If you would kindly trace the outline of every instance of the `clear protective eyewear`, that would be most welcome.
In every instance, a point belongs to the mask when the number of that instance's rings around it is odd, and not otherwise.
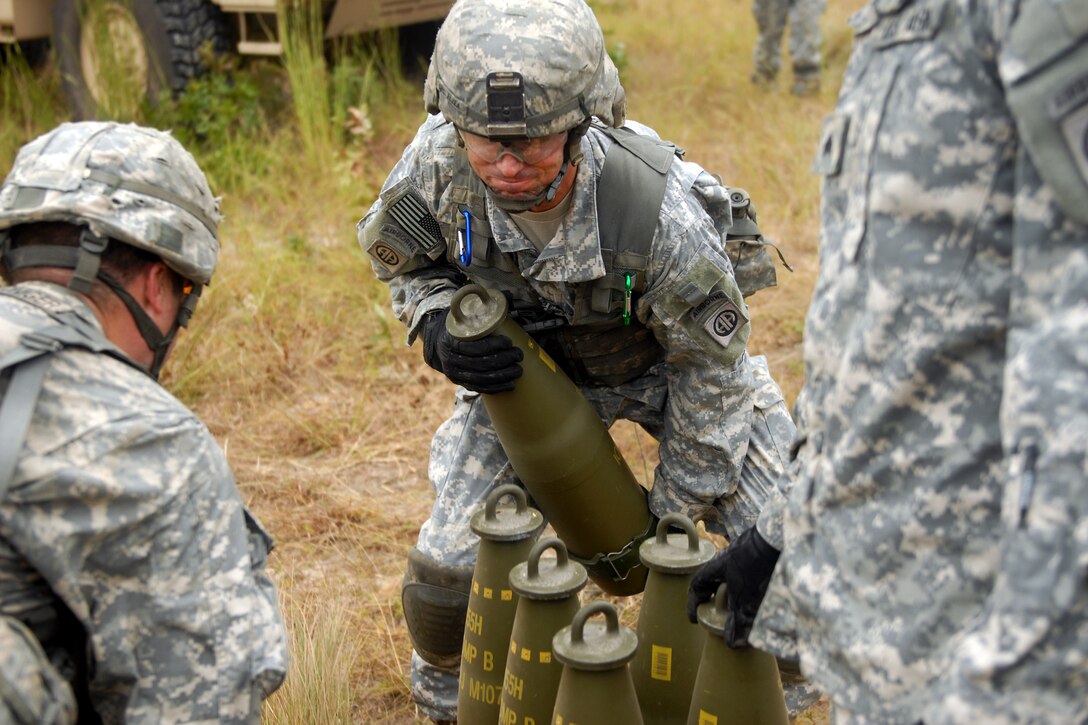
[[[509,154],[525,165],[535,165],[562,149],[567,140],[568,132],[562,132],[545,136],[521,139],[501,140],[494,140],[465,131],[458,131],[468,151],[485,163],[492,164],[497,162],[505,155]]]

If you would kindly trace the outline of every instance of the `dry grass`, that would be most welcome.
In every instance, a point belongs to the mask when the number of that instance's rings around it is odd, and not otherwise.
[[[361,215],[381,180],[381,174],[357,183],[370,191],[342,207],[352,190],[323,187],[306,220],[250,220],[251,209],[227,207],[246,234],[234,237],[219,286],[226,298],[213,307],[213,326],[231,325],[232,350],[221,350],[213,341],[192,357],[239,356],[223,365],[231,373],[208,373],[197,405],[226,443],[243,489],[281,544],[272,559],[281,588],[289,600],[309,603],[309,608],[287,610],[295,617],[318,614],[318,603],[335,597],[342,615],[328,623],[359,644],[358,656],[345,669],[352,671],[355,723],[407,723],[421,721],[408,696],[408,641],[398,598],[405,553],[427,515],[432,497],[425,475],[428,439],[450,408],[451,387],[422,363],[417,350],[403,347],[403,328],[389,316],[385,290],[370,277],[368,265],[352,243],[352,220]],[[802,380],[800,346],[804,312],[816,271],[818,185],[809,168],[822,117],[832,104],[849,40],[843,20],[848,9],[834,3],[826,19],[831,67],[821,96],[800,101],[782,90],[752,91],[747,84],[748,60],[754,29],[746,3],[596,2],[611,44],[623,43],[629,62],[624,72],[632,114],[689,150],[687,156],[753,193],[766,232],[776,240],[797,272],[782,272],[780,288],[755,296],[753,349],[768,356],[791,401]],[[634,426],[620,423],[614,432],[639,479],[649,483],[657,459],[654,442]],[[389,133],[387,144],[369,144],[383,159],[369,159],[368,169],[387,169],[421,117],[409,103],[405,123]],[[304,235],[307,264],[301,274],[283,246],[291,234]],[[239,262],[264,268],[259,285],[233,280]],[[824,701],[801,717],[800,722],[827,723],[827,705]],[[628,625],[637,621],[637,599],[617,602]]]
[[[226,450],[245,497],[279,543],[270,560],[292,632],[294,663],[289,684],[267,702],[266,716],[273,722],[413,723],[419,720],[408,694],[409,644],[398,597],[405,556],[431,506],[426,470],[429,438],[451,407],[452,386],[422,363],[418,349],[405,348],[403,327],[390,314],[386,289],[375,280],[354,239],[354,227],[421,119],[418,77],[407,83],[395,78],[385,84],[382,106],[359,109],[367,118],[363,143],[332,150],[321,163],[291,157],[303,146],[327,146],[323,136],[286,131],[259,142],[282,145],[283,163],[225,197],[221,269],[167,370],[164,381],[204,419]],[[816,272],[818,183],[809,169],[822,117],[832,105],[849,46],[845,18],[862,0],[833,0],[824,21],[827,65],[821,95],[799,100],[788,94],[788,71],[776,90],[752,90],[747,80],[754,29],[748,1],[652,0],[599,0],[593,3],[614,51],[621,49],[628,60],[622,70],[632,116],[688,149],[688,157],[752,193],[765,232],[775,239],[796,271],[780,273],[780,287],[754,296],[752,350],[767,355],[791,402],[803,381],[800,348],[804,316]],[[1,94],[0,161],[10,161],[15,129],[24,141],[31,136],[15,95],[36,102],[22,73]],[[633,425],[619,424],[613,431],[638,478],[649,483],[656,460],[655,443]],[[800,722],[827,723],[825,702],[803,716]],[[634,624],[637,599],[620,602],[625,622]]]

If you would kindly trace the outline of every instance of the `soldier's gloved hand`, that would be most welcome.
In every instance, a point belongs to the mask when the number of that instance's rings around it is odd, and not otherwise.
[[[765,594],[780,553],[760,536],[754,525],[741,534],[735,541],[700,568],[693,577],[689,588],[687,612],[690,622],[697,623],[697,605],[712,600],[722,582],[726,584],[726,616],[724,638],[728,646],[736,648],[748,646],[748,638],[757,612]]]
[[[519,363],[523,358],[521,350],[513,345],[510,339],[503,335],[491,335],[475,341],[462,341],[450,335],[446,328],[446,319],[450,311],[446,309],[426,316],[422,329],[424,359],[429,366],[445,375],[451,381],[473,391],[481,393],[496,393],[514,390],[514,383],[523,373]]]

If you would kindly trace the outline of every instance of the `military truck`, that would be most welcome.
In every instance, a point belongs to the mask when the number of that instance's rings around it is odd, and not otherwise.
[[[0,44],[50,39],[55,52],[66,97],[75,116],[83,118],[93,117],[107,92],[108,74],[102,72],[105,62],[120,63],[126,81],[153,97],[165,90],[177,91],[202,70],[200,50],[208,42],[217,53],[234,52],[243,55],[278,55],[284,51],[277,20],[277,0],[0,0]],[[302,0],[320,3],[326,39],[394,27],[428,28],[432,39],[438,23],[447,13],[454,0]]]

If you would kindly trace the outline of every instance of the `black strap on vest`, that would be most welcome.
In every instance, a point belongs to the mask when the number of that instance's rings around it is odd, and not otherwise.
[[[639,293],[645,288],[645,271],[649,261],[652,242],[665,192],[668,171],[679,152],[675,145],[638,134],[626,128],[602,130],[615,142],[607,151],[597,187],[597,213],[602,256],[606,270],[605,276],[591,284],[589,306],[593,312],[608,314],[623,304],[623,295],[627,286],[627,275],[631,275],[631,289]]]
[[[638,259],[647,259],[656,227],[665,193],[667,173],[677,152],[673,144],[642,136],[626,128],[604,130],[616,143],[608,149],[597,186],[597,208],[602,246],[621,258],[628,253]]]
[[[48,361],[48,357],[44,351],[17,365],[12,372],[0,403],[0,501],[6,495],[41,387]]]

